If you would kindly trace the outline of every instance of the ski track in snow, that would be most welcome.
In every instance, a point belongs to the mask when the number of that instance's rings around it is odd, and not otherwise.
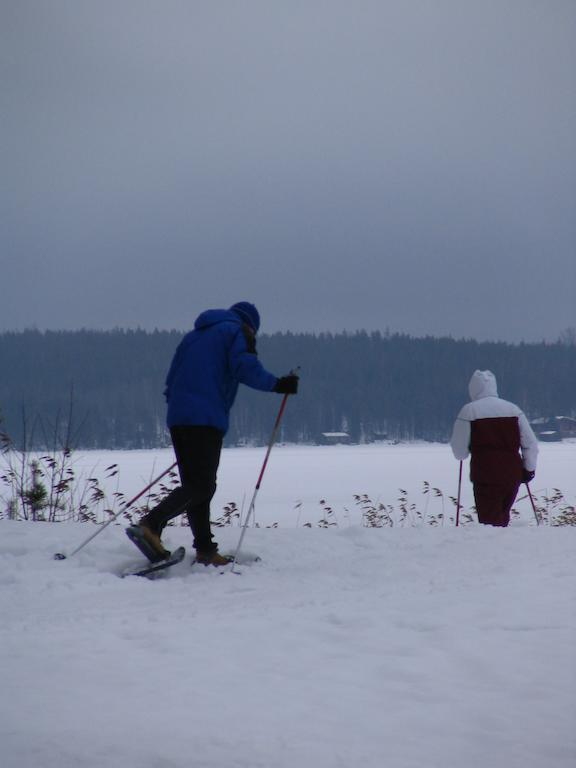
[[[574,592],[576,529],[519,526],[501,530],[480,527],[379,529],[347,528],[249,529],[245,551],[258,553],[263,561],[240,567],[241,575],[190,565],[189,557],[160,580],[120,579],[116,574],[140,558],[118,525],[112,525],[71,560],[53,561],[53,552],[71,550],[94,530],[90,525],[0,522],[0,635],[3,685],[0,695],[0,730],[3,768],[237,768],[377,768],[573,768],[575,763],[576,627]],[[223,550],[235,548],[240,529],[227,528],[216,531]],[[188,529],[174,527],[166,534],[169,546],[190,545]]]

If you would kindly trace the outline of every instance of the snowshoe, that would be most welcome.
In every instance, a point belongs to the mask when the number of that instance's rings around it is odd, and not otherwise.
[[[155,532],[143,525],[131,525],[126,530],[126,535],[144,555],[151,563],[158,563],[170,557],[171,553],[162,544],[160,537]]]

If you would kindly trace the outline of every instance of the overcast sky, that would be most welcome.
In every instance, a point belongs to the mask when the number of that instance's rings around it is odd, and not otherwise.
[[[0,0],[0,217],[0,330],[134,327],[187,329],[201,310],[249,299],[261,309],[264,331],[384,330],[508,341],[554,339],[576,321],[576,2],[565,0]]]

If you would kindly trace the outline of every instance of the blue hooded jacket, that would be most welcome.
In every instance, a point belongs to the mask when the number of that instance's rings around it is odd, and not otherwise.
[[[258,359],[251,330],[244,325],[240,316],[235,311],[215,309],[201,313],[195,323],[194,330],[185,335],[176,351],[167,376],[165,394],[168,406],[167,417],[167,427],[183,425],[212,426],[226,433],[229,423],[229,412],[234,402],[240,382],[260,391],[272,391],[277,381],[277,377],[265,370]]]

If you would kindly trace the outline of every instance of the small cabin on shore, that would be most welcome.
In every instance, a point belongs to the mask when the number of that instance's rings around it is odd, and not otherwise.
[[[564,439],[572,438],[576,438],[576,418],[564,416],[556,416],[554,417],[546,417],[537,419],[531,422],[532,427],[539,440],[546,442],[558,442]]]
[[[351,444],[351,439],[349,434],[345,432],[322,432],[319,437],[318,442],[321,445]]]

